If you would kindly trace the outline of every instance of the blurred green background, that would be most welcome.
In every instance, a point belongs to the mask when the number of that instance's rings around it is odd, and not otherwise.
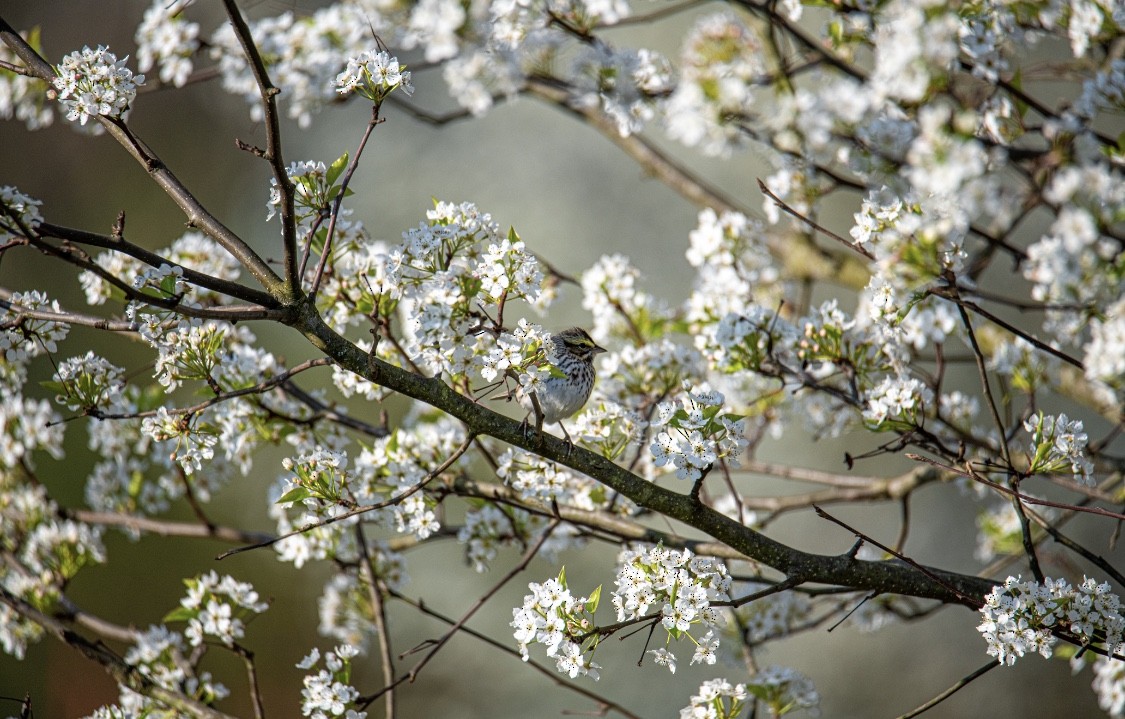
[[[645,274],[644,288],[673,305],[688,295],[692,273],[683,256],[698,209],[644,173],[609,141],[554,109],[531,100],[496,107],[487,117],[433,128],[388,107],[354,182],[351,205],[376,238],[393,241],[423,218],[432,198],[476,203],[564,273],[577,276],[604,253],[624,253]],[[221,543],[147,537],[137,543],[107,532],[108,564],[82,572],[69,593],[83,608],[115,622],[146,628],[175,606],[183,592],[182,578],[213,569],[253,583],[274,604],[248,628],[245,644],[256,652],[268,716],[299,716],[300,660],[312,647],[331,648],[315,631],[323,567],[280,565],[267,550],[215,562]],[[759,661],[790,666],[808,675],[822,694],[822,716],[842,719],[898,716],[988,661],[971,612],[951,608],[924,622],[863,635],[849,626],[805,634],[772,646]],[[79,136],[60,118],[48,129],[30,134],[17,122],[0,122],[0,185],[12,184],[43,201],[43,216],[59,224],[106,232],[123,209],[130,241],[157,249],[183,234],[183,218],[174,205],[110,138]],[[225,95],[214,83],[142,96],[130,118],[131,125],[213,212],[267,256],[277,257],[277,223],[265,223],[269,173],[263,162],[235,149],[235,138],[261,145],[265,135],[242,100]],[[460,636],[400,695],[401,717],[551,717],[595,707],[470,637]],[[1028,657],[1014,667],[995,670],[930,713],[928,717],[1103,717],[1089,688],[1090,672],[1072,678],[1065,662]],[[38,719],[82,716],[117,697],[115,685],[101,669],[54,640],[32,645],[24,662],[0,655],[0,696],[31,696]],[[148,3],[128,0],[2,0],[0,12],[18,30],[39,24],[50,61],[84,45],[106,44],[120,57],[134,52],[133,31]],[[598,651],[604,677],[593,688],[649,717],[675,717],[702,680],[720,676],[742,681],[738,666],[689,668],[684,660],[674,678],[650,663],[636,668],[643,637],[608,642]],[[975,528],[970,512],[949,505],[956,493],[932,486],[914,497],[908,554],[921,561],[971,573]],[[409,593],[450,616],[458,616],[515,561],[506,554],[486,576],[467,568],[460,551],[447,541],[409,554]],[[285,122],[285,160],[331,160],[356,148],[369,110],[355,102],[321,113],[307,132]],[[252,477],[232,483],[209,508],[214,522],[271,532],[265,512],[265,488],[280,472],[281,449],[258,457]],[[755,181],[772,169],[753,151],[724,162],[701,159],[652,135],[659,143],[748,208],[761,212]],[[0,261],[0,286],[45,289],[67,308],[82,308],[82,293],[73,274],[26,252]],[[82,505],[82,483],[91,461],[80,422],[69,426],[66,461],[39,460],[39,470],[57,500],[66,507]],[[817,444],[793,428],[781,442],[767,443],[761,458],[837,470],[855,438]],[[853,544],[850,535],[813,517],[809,511],[775,523],[770,535],[808,551],[839,554]],[[510,642],[510,607],[520,604],[527,582],[554,576],[558,568],[538,560],[525,575],[494,597],[469,625]],[[571,586],[581,592],[612,581],[612,552],[594,546],[581,556],[563,556]],[[135,368],[147,351],[78,327],[60,352],[66,358],[93,348]],[[396,653],[442,634],[445,628],[393,603],[390,617]],[[233,690],[222,710],[246,717],[245,673],[238,660],[211,651],[206,666]],[[844,508],[834,513],[886,542],[899,530],[897,507]],[[683,21],[610,35],[619,43],[644,42],[675,58]],[[416,74],[414,103],[436,112],[453,109],[438,71]],[[307,344],[280,329],[252,327],[271,350],[293,362],[312,355]],[[550,329],[588,322],[577,288],[568,287],[544,324]],[[251,15],[316,8],[313,2],[262,0],[249,3]],[[369,693],[382,681],[372,660],[360,660],[354,684]],[[208,33],[221,22],[219,3],[203,2],[191,11]],[[1076,533],[1103,548],[1107,525],[1085,522]],[[829,225],[846,232],[858,200]],[[863,472],[902,472],[904,465],[867,463]],[[761,492],[794,491],[775,482],[762,481]],[[853,303],[841,289],[825,286],[824,297],[839,293],[846,308]],[[18,713],[16,702],[0,703],[0,716]],[[1081,579],[1081,567],[1067,567],[1072,580]],[[352,404],[372,419],[377,409]],[[184,506],[170,516],[191,519]]]

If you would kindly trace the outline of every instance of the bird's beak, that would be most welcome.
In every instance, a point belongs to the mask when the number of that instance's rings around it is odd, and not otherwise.
[[[595,344],[591,349],[591,352],[594,354],[607,352],[607,350]]]

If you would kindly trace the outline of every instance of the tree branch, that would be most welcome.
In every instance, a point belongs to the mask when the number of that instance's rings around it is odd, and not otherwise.
[[[493,437],[583,473],[629,498],[640,506],[696,528],[751,559],[761,562],[794,579],[960,603],[962,597],[981,598],[995,585],[993,581],[932,569],[937,581],[910,567],[893,562],[859,561],[846,556],[814,555],[786,546],[748,528],[702,504],[690,502],[686,496],[655,485],[600,456],[544,433],[527,433],[519,422],[494,412],[456,392],[438,378],[424,378],[373,357],[328,327],[312,308],[304,305],[292,324],[317,347],[335,359],[344,368],[371,381],[445,411],[466,424],[470,432]]]

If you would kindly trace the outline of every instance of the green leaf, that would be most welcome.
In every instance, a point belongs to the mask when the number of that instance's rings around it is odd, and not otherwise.
[[[602,589],[602,585],[599,585],[592,593],[585,604],[586,610],[591,614],[595,613],[600,602],[600,597]]]
[[[174,609],[164,616],[162,622],[187,621],[196,617],[197,615],[197,611],[193,609],[189,609],[181,606]]]
[[[299,486],[292,489],[277,500],[276,504],[293,503],[298,502],[310,497],[312,493],[305,487]]]
[[[68,395],[69,393],[65,383],[56,381],[43,381],[39,383],[41,387],[61,395]]]
[[[335,160],[327,170],[326,179],[329,186],[334,185],[336,181],[346,168],[349,160],[349,154],[346,152]]]
[[[762,701],[768,701],[770,698],[769,690],[767,688],[760,685],[753,684],[749,684],[745,686],[748,692],[749,692],[758,699]]]
[[[829,36],[832,41],[834,46],[838,47],[843,41],[843,26],[841,22],[837,21],[832,21],[828,26]]]
[[[1021,119],[1025,117],[1030,108],[1028,104],[1017,97],[1013,95],[1013,99],[1018,113]],[[1018,90],[1022,91],[1022,69],[1017,69],[1010,82],[1011,86]]]

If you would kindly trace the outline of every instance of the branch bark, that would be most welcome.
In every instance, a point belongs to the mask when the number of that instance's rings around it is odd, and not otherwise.
[[[544,433],[527,433],[520,423],[490,410],[460,394],[439,379],[422,377],[371,356],[327,326],[313,307],[303,303],[290,322],[314,345],[334,359],[341,366],[375,383],[442,410],[466,424],[471,433],[489,436],[527,450],[587,475],[643,507],[698,530],[727,545],[748,558],[763,563],[795,581],[831,584],[863,590],[933,599],[949,603],[965,603],[960,597],[982,599],[996,583],[989,580],[928,567],[931,577],[899,561],[868,561],[855,559],[845,553],[837,556],[811,554],[782,544],[684,495],[654,484],[603,457]]]

